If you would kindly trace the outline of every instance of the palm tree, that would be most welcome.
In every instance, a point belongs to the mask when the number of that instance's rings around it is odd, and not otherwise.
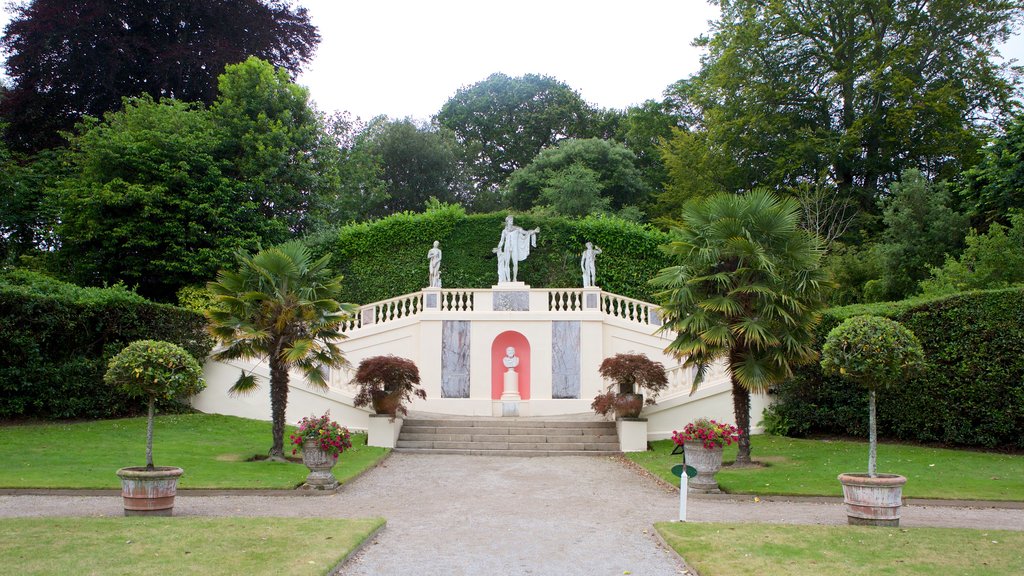
[[[690,202],[683,209],[680,226],[673,230],[674,239],[664,248],[679,264],[661,270],[651,282],[660,290],[656,295],[664,320],[662,330],[676,335],[665,351],[684,361],[682,365],[696,367],[693,391],[702,383],[712,362],[724,359],[731,378],[735,420],[741,431],[737,464],[750,464],[750,392],[762,392],[792,375],[792,366],[815,360],[817,354],[812,346],[815,327],[825,302],[826,276],[819,265],[822,252],[818,238],[799,227],[800,204],[790,198],[780,198],[768,190],[756,190],[743,195],[720,194]]]
[[[330,254],[313,262],[309,249],[299,242],[290,242],[279,246],[261,250],[255,256],[243,251],[237,253],[239,271],[219,271],[217,281],[207,284],[216,302],[206,313],[212,334],[222,347],[214,353],[214,359],[265,359],[269,365],[273,445],[268,453],[271,459],[285,459],[283,442],[290,368],[300,369],[310,385],[325,390],[328,386],[322,371],[323,367],[341,367],[348,364],[336,342],[345,337],[340,331],[341,324],[351,318],[357,306],[336,302],[341,290],[341,276],[333,276],[328,266]],[[244,372],[228,392],[233,395],[251,393],[259,387],[255,375]]]

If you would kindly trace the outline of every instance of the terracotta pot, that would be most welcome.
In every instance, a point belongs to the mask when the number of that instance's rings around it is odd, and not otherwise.
[[[700,492],[720,492],[715,476],[722,466],[723,454],[723,446],[717,446],[713,449],[705,448],[701,441],[686,441],[684,445],[684,453],[685,463],[697,470],[697,476],[688,480],[689,491]]]
[[[621,393],[616,395],[613,401],[613,407],[618,418],[638,418],[644,406],[644,398],[642,394],[628,393]]]
[[[339,483],[331,471],[337,462],[336,458],[326,451],[320,448],[317,442],[313,440],[305,440],[302,446],[303,463],[310,471],[302,488],[317,490],[332,490],[338,487]]]
[[[155,467],[151,469],[144,467],[128,467],[117,470],[117,474],[121,480],[124,511],[125,516],[145,515],[150,516],[172,516],[178,478],[183,474],[183,469],[176,467]]]
[[[401,406],[402,398],[400,392],[394,392],[387,394],[374,394],[372,398],[372,406],[376,414],[395,416],[398,408]]]
[[[852,525],[866,525],[890,527],[899,526],[902,497],[902,488],[906,481],[905,477],[892,474],[879,474],[872,478],[867,474],[845,473],[837,476],[843,487],[844,499],[847,509],[848,523]]]

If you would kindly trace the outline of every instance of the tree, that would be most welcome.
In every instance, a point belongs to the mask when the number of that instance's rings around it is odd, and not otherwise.
[[[342,153],[326,124],[326,119],[310,106],[308,90],[292,82],[285,70],[251,56],[244,62],[227,66],[219,81],[219,94],[211,109],[212,117],[225,134],[220,153],[232,165],[226,172],[240,183],[248,199],[257,206],[262,218],[277,229],[264,238],[273,243],[307,231],[340,184],[340,165]]]
[[[15,3],[13,18],[5,29],[2,44],[7,55],[6,70],[14,85],[0,103],[0,114],[11,124],[7,136],[13,148],[34,150],[60,144],[59,131],[68,130],[84,115],[99,116],[120,107],[121,98],[148,94],[154,98],[171,97],[186,101],[212,102],[217,92],[217,78],[228,64],[240,62],[250,55],[260,57],[296,76],[312,56],[320,38],[304,7],[294,7],[292,0],[228,0],[212,2],[101,0],[34,0]]]
[[[57,183],[54,192],[59,211],[60,258],[70,278],[82,285],[102,285],[121,281],[137,286],[141,294],[165,301],[172,301],[177,288],[211,277],[237,248],[256,246],[274,227],[259,215],[257,204],[245,196],[239,184],[224,174],[228,165],[217,156],[223,137],[207,112],[197,105],[166,99],[158,103],[147,97],[126,100],[122,111],[107,114],[104,120],[86,119],[72,138],[66,160],[71,166],[71,174]]]
[[[370,212],[371,216],[380,217],[403,211],[421,211],[427,200],[433,197],[443,202],[455,201],[464,197],[459,161],[462,155],[461,150],[452,133],[446,129],[437,129],[427,126],[418,126],[410,119],[391,121],[384,116],[373,121],[361,137],[357,147],[364,150],[375,158],[379,166],[379,177],[383,183],[386,198]]]
[[[567,137],[587,137],[588,125],[594,112],[570,86],[550,77],[531,74],[513,78],[499,72],[474,85],[462,88],[444,104],[436,119],[440,125],[453,131],[466,150],[467,168],[478,192],[500,187],[516,169],[526,165],[543,149]]]
[[[761,188],[744,195],[720,194],[688,203],[682,211],[680,226],[672,231],[674,238],[664,250],[679,263],[661,270],[651,282],[659,291],[655,298],[662,308],[664,333],[676,335],[665,350],[683,360],[683,365],[697,368],[693,385],[696,391],[713,362],[724,359],[731,379],[736,424],[741,430],[737,464],[750,463],[750,392],[761,392],[793,375],[793,366],[813,361],[817,355],[813,347],[814,330],[825,303],[826,275],[819,266],[821,251],[818,239],[799,227],[800,205],[791,198],[781,198]]]
[[[1011,209],[1024,209],[1024,195],[1020,194],[1024,186],[1024,116],[1017,116],[1003,134],[982,150],[980,162],[963,174],[959,195],[961,205],[971,218],[974,225],[983,229],[991,222],[1008,223]]]
[[[589,187],[593,192],[605,197],[612,209],[619,209],[627,205],[635,205],[644,203],[649,190],[644,183],[642,174],[636,165],[636,156],[624,145],[596,138],[563,140],[553,147],[542,150],[529,164],[513,173],[507,184],[507,196],[512,207],[524,210],[536,205],[544,190],[564,190],[566,181],[578,185],[588,179],[593,182]]]
[[[336,300],[341,291],[341,276],[334,276],[328,266],[330,253],[314,261],[308,248],[297,240],[279,246],[261,250],[254,255],[243,251],[237,254],[238,271],[220,270],[216,281],[208,284],[208,288],[215,296],[216,306],[206,311],[211,333],[223,347],[212,356],[217,360],[256,359],[268,361],[270,373],[270,390],[273,444],[269,452],[271,459],[284,460],[283,443],[290,369],[300,369],[309,386],[324,390],[328,387],[323,371],[324,367],[338,368],[348,364],[336,342],[344,337],[339,328],[359,309],[354,304],[339,304]],[[253,393],[259,385],[253,373],[243,373],[229,391],[233,394]]]
[[[38,249],[49,249],[55,247],[55,241],[53,227],[56,221],[53,203],[46,192],[46,184],[61,177],[66,170],[56,151],[46,151],[30,156],[10,152],[4,144],[0,141],[0,262],[13,262],[22,256],[31,254]]]
[[[590,214],[604,214],[610,210],[610,199],[601,195],[605,187],[600,178],[600,174],[580,163],[574,163],[547,177],[536,201],[536,206],[548,208],[553,214],[577,218],[581,218]]]
[[[929,2],[877,0],[738,0],[721,3],[721,18],[712,24],[712,34],[695,42],[708,51],[686,97],[701,114],[701,126],[716,149],[722,149],[745,173],[741,190],[757,186],[787,187],[828,176],[845,199],[855,200],[860,208],[874,211],[876,198],[907,168],[918,168],[935,179],[952,177],[971,164],[988,127],[1012,111],[1015,82],[1008,65],[997,64],[997,46],[1011,35],[1024,5],[1020,0],[933,0]]]
[[[914,294],[918,291],[918,283],[928,277],[928,268],[941,265],[947,254],[954,255],[960,252],[967,229],[967,218],[949,207],[950,193],[945,183],[931,183],[917,170],[907,170],[899,181],[890,186],[890,196],[883,204],[883,221],[886,227],[877,250],[880,254],[882,275],[879,286],[869,291],[872,300],[898,300]]]
[[[943,266],[930,268],[930,277],[920,282],[922,293],[929,296],[947,294],[972,290],[1001,288],[1024,283],[1024,214],[1018,213],[1010,217],[1012,225],[1009,229],[994,221],[984,235],[972,230],[966,238],[966,250],[957,258],[947,255]]]

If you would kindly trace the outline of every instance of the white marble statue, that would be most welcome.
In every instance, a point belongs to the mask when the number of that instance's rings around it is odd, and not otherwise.
[[[515,353],[515,348],[510,346],[506,350],[506,356],[502,359],[503,365],[507,368],[509,372],[514,372],[514,370],[519,364],[519,359]]]
[[[428,251],[427,255],[429,262],[429,287],[433,287],[440,288],[442,285],[440,271],[440,267],[442,256],[442,252],[439,248],[439,241],[433,241],[433,247]]]
[[[529,256],[531,246],[536,248],[536,239],[539,229],[527,230],[513,224],[513,218],[510,214],[505,220],[506,224],[502,231],[499,243],[495,250],[498,256],[499,282],[517,282],[518,264]],[[506,279],[502,281],[502,265],[506,268]],[[509,280],[508,270],[511,266],[511,275]]]
[[[582,272],[583,282],[583,287],[586,288],[595,286],[596,272],[596,268],[595,259],[596,255],[601,254],[602,250],[598,247],[593,246],[592,242],[587,242],[586,247],[582,254],[580,263]]]
[[[498,280],[499,284],[502,283],[510,282],[509,271],[509,253],[503,253],[497,248],[492,248],[492,253],[496,254],[498,263]]]

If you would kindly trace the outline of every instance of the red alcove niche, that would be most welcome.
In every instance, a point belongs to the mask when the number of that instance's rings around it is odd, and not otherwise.
[[[499,400],[503,393],[504,384],[503,375],[506,370],[502,361],[509,346],[513,346],[520,361],[516,371],[519,376],[519,392],[522,400],[530,400],[530,346],[528,340],[521,333],[514,331],[507,331],[498,335],[493,341],[491,351],[492,377],[492,400]]]

